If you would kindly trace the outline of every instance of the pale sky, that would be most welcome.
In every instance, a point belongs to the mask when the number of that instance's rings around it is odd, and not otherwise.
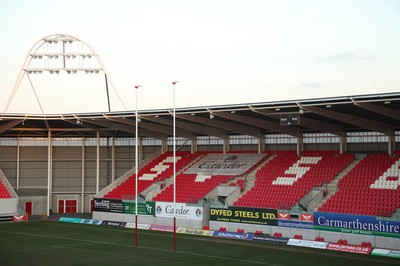
[[[43,37],[57,33],[72,35],[90,44],[97,52],[108,71],[128,110],[135,110],[134,85],[139,83],[143,86],[138,92],[139,110],[172,108],[173,102],[171,81],[180,80],[176,88],[176,107],[190,107],[275,101],[394,92],[400,92],[400,1],[392,0],[296,0],[203,0],[199,1],[183,0],[105,0],[0,0],[0,113],[2,112],[27,54],[31,47]],[[62,113],[107,111],[106,94],[103,75],[97,75],[98,80],[90,86],[79,80],[65,88],[66,82],[50,86],[52,77],[43,75],[32,80],[45,113]],[[33,91],[26,77],[7,112],[40,113]],[[110,86],[112,111],[122,111],[123,107],[116,99],[114,91]]]

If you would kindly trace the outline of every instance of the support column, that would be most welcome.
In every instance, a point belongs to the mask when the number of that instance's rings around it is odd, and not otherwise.
[[[225,135],[223,141],[223,154],[226,154],[229,150],[230,145],[229,144],[229,135]]]
[[[101,132],[97,131],[97,136],[96,140],[97,140],[96,159],[96,195],[99,191],[100,171],[100,133]]]
[[[143,158],[143,138],[141,137],[139,137],[139,143],[138,150],[139,156],[138,160],[139,164],[142,162]],[[139,168],[140,170],[140,167]]]
[[[164,137],[163,137],[161,141],[162,141],[162,148],[161,146],[162,150],[162,153],[166,153],[164,152],[168,151],[168,137],[166,136]]]
[[[191,139],[191,152],[192,154],[196,152],[197,152],[197,136],[195,133]]]
[[[51,131],[48,131],[48,180],[47,184],[48,188],[47,195],[47,216],[50,216],[50,211],[52,207],[51,201],[52,191],[52,144]]]
[[[340,148],[340,154],[343,154],[347,152],[347,136],[346,132],[342,132],[340,136],[339,135],[340,139],[340,144],[339,142]]]
[[[16,168],[16,186],[17,190],[19,190],[20,178],[20,144],[19,137],[17,137],[17,160],[16,165],[17,163]]]
[[[395,148],[395,131],[391,130],[388,135],[388,152],[389,156],[392,156],[394,154]]]
[[[258,153],[260,154],[265,152],[265,134],[261,133],[260,133],[260,135],[258,139]]]
[[[304,148],[303,138],[303,134],[299,133],[298,137],[297,138],[297,155],[300,156],[301,156],[302,152]]]
[[[84,213],[84,203],[85,199],[84,198],[85,180],[85,138],[82,138],[82,142],[81,157],[81,213]]]
[[[111,183],[115,181],[116,170],[115,167],[116,169],[115,152],[116,152],[115,149],[115,137],[112,138],[112,143],[111,158],[112,156],[111,161]]]

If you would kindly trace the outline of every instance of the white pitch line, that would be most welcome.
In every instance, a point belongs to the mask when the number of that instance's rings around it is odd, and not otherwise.
[[[280,266],[279,264],[275,264],[248,260],[238,259],[227,257],[218,256],[212,255],[201,254],[197,253],[180,251],[176,251],[161,249],[146,247],[138,247],[136,248],[144,249],[174,253],[178,253],[182,254],[191,255],[202,257],[221,259],[226,260],[237,261],[246,263],[266,265],[275,266]],[[20,232],[0,231],[2,233],[28,236],[48,238],[65,240],[85,242],[99,244],[117,246],[130,247],[134,248],[135,246],[131,245],[121,244],[116,243],[99,241],[82,239],[71,238],[45,235],[26,233]]]
[[[369,258],[351,257],[345,256],[348,254],[339,254],[323,253],[319,253],[310,249],[305,249],[301,250],[297,250],[297,252],[304,254],[315,254],[322,255],[327,257],[344,258],[351,260],[365,261],[368,262],[375,261],[378,263],[380,262],[377,257],[373,260]],[[239,245],[259,247],[259,245],[252,243],[248,241],[240,241],[232,242],[227,239],[218,238],[218,241],[230,241],[226,243],[237,245]],[[88,227],[88,229],[95,230],[105,230],[110,231],[121,232],[121,230],[118,230],[111,227],[97,226],[93,227]],[[208,238],[193,238],[189,235],[183,235],[178,237],[186,238],[190,238],[197,241],[212,241]],[[280,247],[281,246],[269,246],[268,249],[278,250],[285,251],[289,251],[289,249]],[[65,224],[57,224],[57,226],[73,227],[76,224],[63,223]],[[153,235],[146,232],[146,231],[142,230],[141,234],[148,235]],[[263,263],[267,265],[273,265],[278,266],[281,264],[275,264],[269,263],[271,264]],[[171,236],[165,235],[158,235],[158,237],[169,237]],[[393,262],[385,262],[385,263],[398,265],[394,262]],[[259,243],[261,242],[256,242]]]

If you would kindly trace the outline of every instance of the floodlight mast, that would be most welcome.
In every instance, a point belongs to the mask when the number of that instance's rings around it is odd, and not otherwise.
[[[29,77],[30,74],[41,74],[45,72],[52,74],[59,74],[60,72],[64,72],[68,74],[76,74],[79,72],[83,72],[87,74],[97,74],[102,71],[105,74],[108,106],[110,112],[110,103],[107,80],[111,84],[126,112],[127,109],[118,91],[100,58],[95,50],[88,44],[82,40],[70,35],[64,34],[53,34],[42,38],[33,45],[27,54],[11,93],[6,104],[3,112],[6,114],[18,90],[25,75],[27,75],[35,95],[36,93],[33,84]],[[86,58],[91,60],[92,56],[94,60],[90,61],[95,63],[95,67],[85,66],[84,61]],[[60,63],[57,67],[53,67],[48,63],[54,59]],[[70,63],[79,59],[79,66],[70,67],[68,63]],[[77,43],[76,47],[70,47],[72,51],[67,51],[66,46],[68,44],[72,44]],[[31,66],[32,61],[42,61],[42,64]],[[49,52],[49,44],[55,50]],[[39,97],[36,97],[40,107]],[[43,115],[45,111],[41,108]]]

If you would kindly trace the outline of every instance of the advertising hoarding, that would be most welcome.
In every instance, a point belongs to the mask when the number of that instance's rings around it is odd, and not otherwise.
[[[227,209],[217,208],[210,208],[210,220],[224,222],[230,222],[252,224],[257,224],[277,226],[277,210],[273,209],[245,208],[247,207],[228,207]]]

